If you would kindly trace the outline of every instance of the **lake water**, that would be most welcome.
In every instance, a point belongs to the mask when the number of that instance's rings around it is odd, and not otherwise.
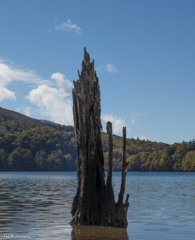
[[[126,192],[130,194],[130,204],[127,217],[128,219],[128,225],[127,230],[122,229],[99,227],[72,227],[68,224],[72,217],[70,212],[73,198],[75,195],[77,184],[76,177],[76,173],[64,172],[1,172],[0,175],[0,239],[66,239],[74,240],[99,239],[142,240],[160,239],[177,240],[190,240],[195,239],[195,173],[148,173],[128,172],[126,180]],[[117,199],[120,188],[120,183],[121,173],[113,173],[113,187]]]

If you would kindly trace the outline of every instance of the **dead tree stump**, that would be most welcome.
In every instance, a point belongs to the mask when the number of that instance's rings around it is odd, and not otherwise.
[[[107,124],[107,128],[109,143],[109,153],[108,166],[107,183],[105,184],[104,160],[103,153],[101,135],[101,128],[102,128],[100,116],[101,116],[100,99],[99,81],[94,70],[94,61],[90,63],[90,58],[85,47],[84,50],[84,59],[82,63],[82,70],[80,75],[78,71],[79,79],[75,82],[74,80],[73,99],[73,109],[75,134],[77,145],[77,191],[73,201],[71,213],[73,217],[70,223],[72,225],[87,225],[108,226],[126,228],[127,224],[126,214],[129,205],[128,196],[124,205],[123,203],[123,198],[125,190],[126,164],[125,160],[126,128],[123,129],[123,163],[121,187],[119,195],[119,199],[117,203],[115,203],[112,185],[112,156],[113,152],[112,139],[112,125],[109,121]]]

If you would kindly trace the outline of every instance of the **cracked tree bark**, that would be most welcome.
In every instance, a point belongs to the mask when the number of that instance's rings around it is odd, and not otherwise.
[[[82,63],[82,68],[81,75],[78,71],[79,79],[75,82],[74,80],[73,99],[73,109],[75,134],[77,145],[77,191],[73,201],[71,213],[73,217],[70,223],[72,225],[89,225],[108,226],[126,228],[127,226],[127,221],[126,217],[129,204],[128,201],[128,195],[125,203],[123,205],[123,198],[125,190],[126,164],[125,152],[126,144],[126,128],[123,128],[123,164],[121,186],[118,203],[115,203],[112,185],[112,161],[113,157],[112,132],[112,125],[109,121],[107,124],[107,129],[109,144],[109,153],[108,166],[107,181],[105,185],[105,179],[103,151],[102,147],[101,132],[102,127],[100,118],[101,114],[100,101],[99,81],[94,70],[94,61],[90,63],[90,58],[85,47],[84,49],[84,59]]]

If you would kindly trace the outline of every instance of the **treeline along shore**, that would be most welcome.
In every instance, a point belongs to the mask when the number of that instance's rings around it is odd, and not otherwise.
[[[65,126],[47,121],[43,121],[30,118],[18,113],[6,109],[0,108],[0,171],[76,171],[76,160],[77,156],[76,151],[76,144],[74,130],[73,126]],[[186,142],[170,144],[160,143],[131,138],[127,140],[126,153],[129,171],[195,171],[195,140]],[[121,171],[122,153],[122,138],[113,134],[113,171]],[[105,169],[107,169],[108,152],[108,142],[107,134],[102,131],[102,139],[105,165]]]

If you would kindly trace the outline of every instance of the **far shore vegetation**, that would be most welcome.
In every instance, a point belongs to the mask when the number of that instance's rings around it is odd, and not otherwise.
[[[65,126],[46,121],[42,121],[29,118],[23,115],[16,113],[17,117],[13,117],[15,112],[0,108],[0,171],[76,171],[76,160],[77,156],[76,151],[76,144],[74,130],[73,126]],[[170,144],[160,143],[130,138],[132,139],[127,139],[126,153],[129,171],[195,171],[195,139],[188,142]],[[113,171],[121,171],[122,155],[122,138],[113,134]],[[107,170],[108,148],[107,134],[102,132],[102,138],[105,166]],[[5,114],[5,110],[8,113],[9,115]]]

